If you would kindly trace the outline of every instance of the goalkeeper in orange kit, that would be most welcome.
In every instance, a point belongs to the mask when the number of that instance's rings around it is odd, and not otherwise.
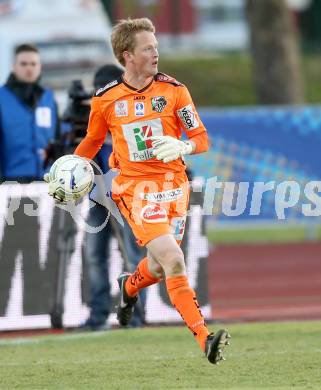
[[[209,332],[196,299],[195,293],[189,284],[186,274],[184,255],[179,245],[183,235],[188,204],[189,191],[183,156],[208,151],[209,143],[206,130],[200,119],[187,88],[176,80],[158,71],[158,52],[154,26],[148,18],[123,20],[114,26],[111,37],[114,54],[125,69],[123,75],[97,91],[92,100],[87,134],[77,148],[74,154],[92,159],[99,150],[105,139],[107,131],[111,132],[113,143],[113,152],[112,165],[118,168],[121,173],[113,181],[113,198],[124,216],[130,224],[139,244],[147,247],[147,256],[141,260],[133,274],[122,274],[118,279],[121,292],[117,313],[117,317],[121,325],[126,326],[130,321],[139,290],[165,279],[167,289],[171,302],[195,337],[200,347],[210,362],[216,364],[223,359],[222,350],[228,343],[229,334],[224,328],[214,333]],[[189,141],[180,141],[183,130]]]

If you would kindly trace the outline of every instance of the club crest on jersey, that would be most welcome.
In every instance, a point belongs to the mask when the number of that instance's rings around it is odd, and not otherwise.
[[[145,107],[143,102],[136,102],[134,103],[135,111],[135,116],[144,116],[145,112]]]
[[[178,110],[177,112],[186,130],[191,130],[195,129],[199,127],[199,123],[197,119],[196,115],[191,104],[188,105]]]
[[[128,116],[128,102],[125,100],[120,100],[115,102],[115,116],[117,117],[121,117]]]
[[[167,104],[167,102],[164,96],[156,96],[151,99],[152,109],[154,111],[159,112],[159,113],[163,111],[163,110]]]

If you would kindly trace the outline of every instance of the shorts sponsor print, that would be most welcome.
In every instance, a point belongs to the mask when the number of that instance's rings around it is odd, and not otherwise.
[[[165,202],[169,202],[174,201],[182,197],[183,196],[183,192],[182,188],[174,188],[176,189],[172,189],[159,192],[149,193],[140,193],[140,198],[152,202],[160,203]]]
[[[142,208],[141,213],[141,218],[144,222],[151,223],[165,222],[168,220],[167,213],[166,209],[157,204],[148,204]]]
[[[166,234],[174,234],[175,238],[179,241],[183,238],[189,195],[189,184],[185,172],[183,172],[174,176],[173,181],[169,183],[163,180],[164,176],[159,174],[160,178],[146,180],[127,178],[123,176],[116,177],[113,182],[113,198],[123,215],[128,221],[139,244],[144,246],[148,242],[157,237]],[[171,184],[173,188],[161,190],[167,185]]]
[[[171,222],[171,226],[172,232],[176,241],[182,241],[184,235],[186,220],[186,215],[178,217],[176,217],[172,218]]]

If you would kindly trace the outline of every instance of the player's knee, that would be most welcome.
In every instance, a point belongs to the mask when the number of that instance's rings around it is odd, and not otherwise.
[[[180,258],[177,258],[173,260],[171,264],[169,264],[168,268],[165,272],[167,277],[168,276],[172,276],[183,275],[187,272],[185,272],[185,267],[184,260]]]
[[[148,268],[150,272],[154,277],[159,278],[163,278],[164,276],[164,272],[162,266],[158,263],[156,258],[154,257],[150,251],[147,252],[148,262]]]
[[[149,261],[148,267],[151,274],[156,278],[163,278],[164,276],[164,272],[162,267],[161,266],[161,265],[154,261]]]
[[[164,272],[162,267],[160,266],[156,266],[158,267],[153,268],[152,272],[151,272],[153,276],[160,279],[164,278]]]
[[[185,268],[184,257],[183,252],[182,252],[179,247],[179,250],[165,253],[163,258],[161,259],[161,263],[163,267],[164,272],[166,276],[170,276],[181,275],[186,273]]]

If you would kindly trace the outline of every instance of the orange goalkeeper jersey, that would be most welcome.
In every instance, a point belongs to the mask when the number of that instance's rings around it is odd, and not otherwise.
[[[178,172],[185,170],[185,164],[181,158],[169,163],[164,163],[154,158],[151,137],[156,136],[168,135],[180,139],[184,130],[189,139],[194,140],[197,146],[196,151],[205,151],[208,147],[208,139],[206,130],[199,117],[187,88],[176,80],[159,72],[148,85],[142,89],[138,90],[127,84],[122,77],[109,83],[105,87],[98,90],[92,100],[87,134],[75,151],[75,154],[92,159],[100,149],[106,137],[107,131],[111,132],[113,143],[113,157],[122,175],[132,175],[136,176],[165,173],[169,171]]]

